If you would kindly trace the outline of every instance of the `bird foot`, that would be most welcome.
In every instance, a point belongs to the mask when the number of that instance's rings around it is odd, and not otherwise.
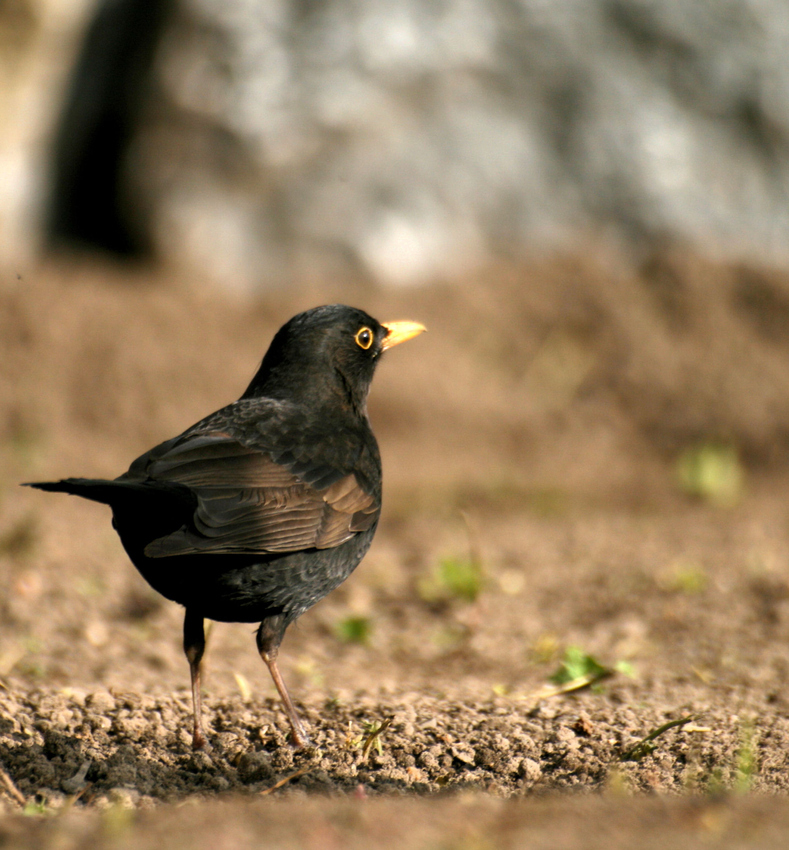
[[[291,734],[292,741],[295,749],[300,750],[313,749],[315,746],[307,733],[303,729],[298,734],[294,728]]]
[[[192,747],[193,751],[200,751],[208,753],[212,750],[212,746],[201,732],[196,731],[193,736]]]

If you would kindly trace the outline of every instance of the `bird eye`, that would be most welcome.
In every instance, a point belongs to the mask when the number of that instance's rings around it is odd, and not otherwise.
[[[355,336],[356,343],[364,350],[368,350],[372,344],[373,340],[373,332],[367,327],[362,327]]]

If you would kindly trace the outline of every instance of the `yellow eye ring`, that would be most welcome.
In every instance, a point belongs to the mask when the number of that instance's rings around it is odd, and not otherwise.
[[[368,350],[372,345],[374,337],[372,330],[366,326],[363,327],[356,333],[355,338],[356,343],[364,350]]]

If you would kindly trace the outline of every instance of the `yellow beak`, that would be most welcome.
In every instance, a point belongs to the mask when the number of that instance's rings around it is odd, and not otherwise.
[[[398,321],[394,322],[385,322],[381,325],[387,330],[387,334],[382,343],[382,350],[385,350],[408,340],[418,335],[426,330],[425,326],[417,322],[403,321]]]

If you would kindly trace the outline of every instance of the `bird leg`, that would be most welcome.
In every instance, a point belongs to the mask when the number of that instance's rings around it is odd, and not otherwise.
[[[193,705],[193,739],[192,746],[194,750],[206,749],[207,743],[202,724],[202,706],[200,686],[201,672],[201,662],[205,648],[204,621],[202,615],[198,614],[192,609],[187,608],[184,621],[184,650],[190,666],[192,699]]]
[[[311,742],[292,701],[278,668],[277,661],[279,646],[282,636],[281,632],[273,629],[264,622],[260,626],[257,633],[257,646],[262,659],[268,668],[281,699],[290,723],[293,741],[297,748],[301,749],[310,746]]]

